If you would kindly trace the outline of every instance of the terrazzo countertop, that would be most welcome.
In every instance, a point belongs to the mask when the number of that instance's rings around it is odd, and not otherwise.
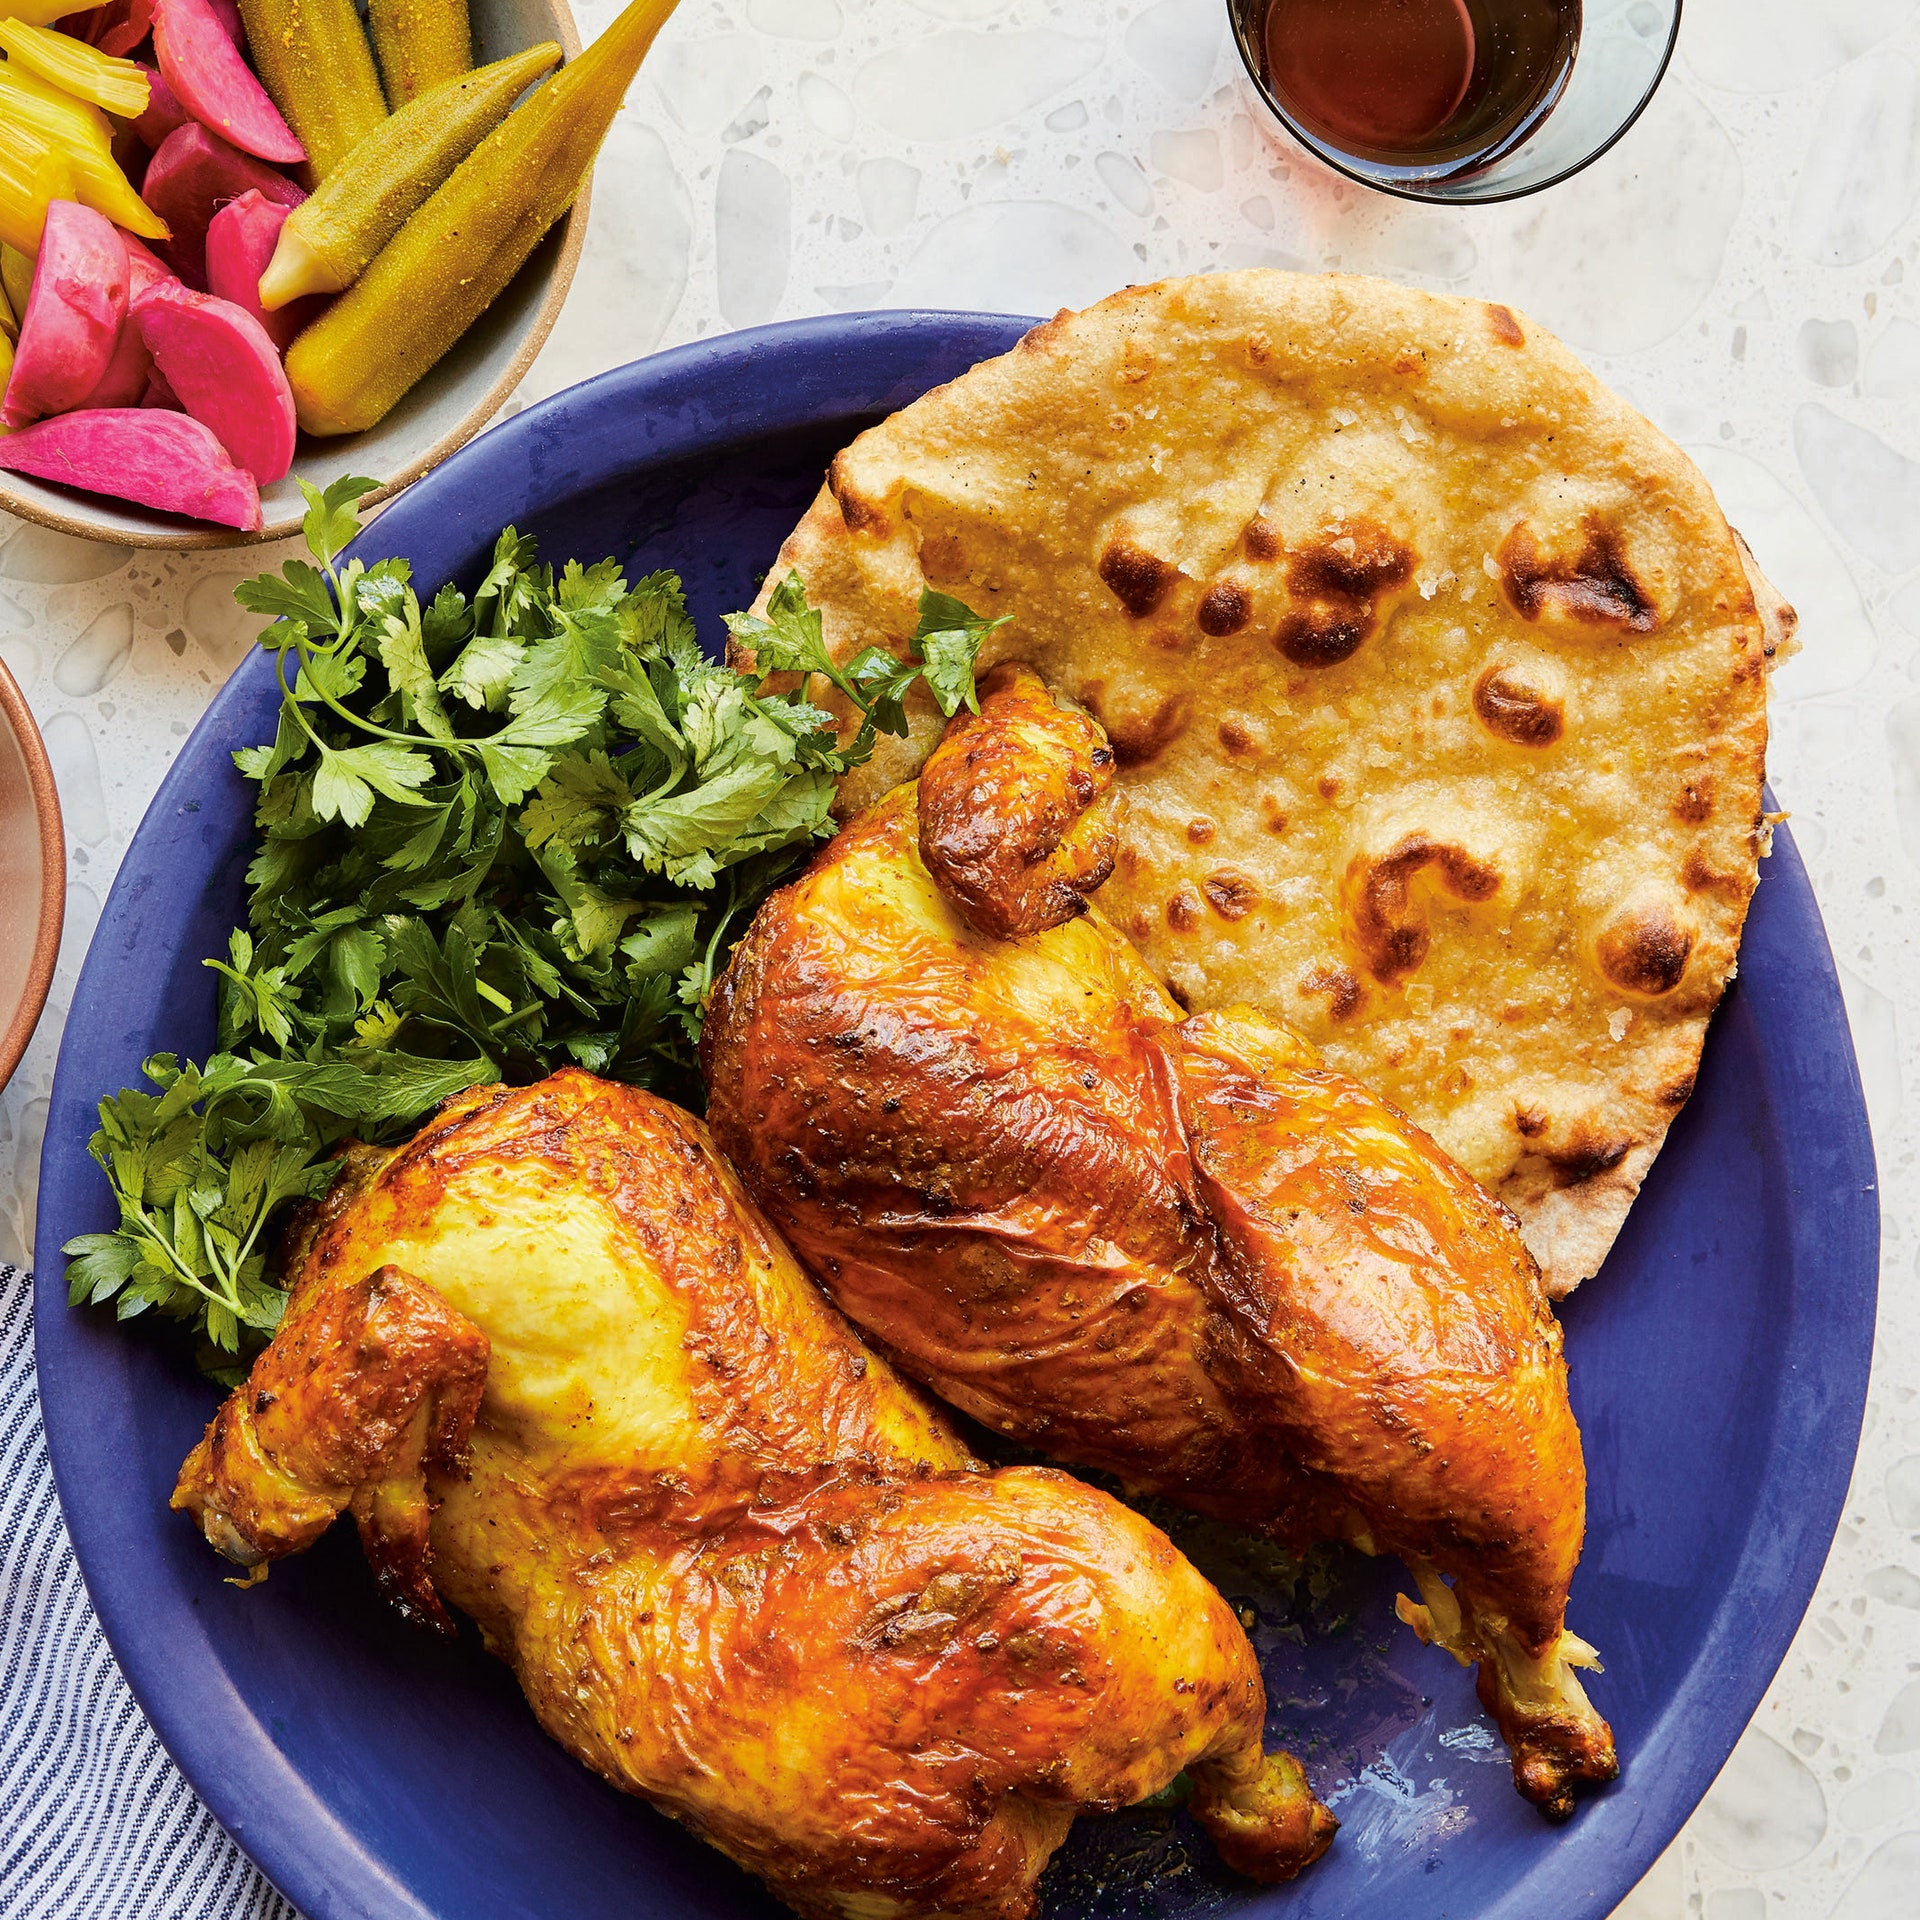
[[[1329,175],[1285,141],[1244,79],[1215,0],[682,0],[609,139],[596,180],[589,244],[567,310],[514,406],[657,348],[736,327],[837,309],[918,304],[1045,314],[1165,274],[1250,265],[1350,269],[1514,303],[1557,332],[1696,457],[1802,619],[1803,652],[1776,677],[1771,778],[1811,872],[1841,970],[1881,1158],[1885,1247],[1879,1357],[1852,1494],[1806,1623],[1751,1729],[1685,1833],[1619,1911],[1632,1920],[1904,1920],[1920,1907],[1920,1185],[1914,1166],[1920,1099],[1920,567],[1920,0],[1690,0],[1678,58],[1659,98],[1619,148],[1572,184],[1505,208],[1430,211],[1374,197]],[[61,1020],[115,867],[170,758],[255,632],[230,590],[282,550],[181,557],[86,544],[0,517],[0,650],[39,716],[64,798],[72,861],[68,926],[47,1018],[0,1105],[0,1260],[25,1261],[32,1239],[35,1177]],[[578,0],[583,36],[607,23],[615,0]]]

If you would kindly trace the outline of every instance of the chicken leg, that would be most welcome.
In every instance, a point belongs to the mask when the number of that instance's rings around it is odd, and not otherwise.
[[[175,1498],[223,1554],[259,1571],[352,1511],[384,1585],[418,1619],[445,1627],[451,1601],[513,1667],[541,1724],[589,1767],[667,1811],[760,1876],[801,1915],[869,1920],[937,1914],[1025,1920],[1039,1873],[1080,1810],[1130,1805],[1189,1772],[1195,1813],[1230,1866],[1262,1880],[1286,1879],[1325,1850],[1335,1824],[1289,1756],[1262,1754],[1264,1687],[1239,1620],[1163,1535],[1119,1503],[1049,1468],[983,1471],[940,1412],[860,1343],[771,1234],[692,1117],[651,1096],[570,1070],[531,1088],[464,1094],[406,1148],[351,1169],[305,1240],[283,1327],[184,1466]]]
[[[1518,1788],[1554,1816],[1571,1811],[1575,1783],[1614,1777],[1614,1742],[1571,1670],[1598,1663],[1563,1620],[1584,1527],[1584,1466],[1556,1320],[1512,1218],[1416,1128],[1277,1024],[1246,1009],[1188,1019],[1086,897],[1112,867],[1111,755],[1096,723],[1057,706],[1030,670],[1003,665],[984,683],[981,713],[957,718],[919,776],[846,827],[799,880],[766,902],[717,988],[703,1043],[713,1132],[755,1196],[840,1306],[911,1373],[996,1432],[1297,1545],[1333,1537],[1402,1556],[1422,1592],[1401,1617],[1479,1670],[1479,1693],[1509,1740]]]

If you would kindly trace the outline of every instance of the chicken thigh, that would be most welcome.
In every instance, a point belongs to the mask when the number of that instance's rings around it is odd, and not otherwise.
[[[1118,1502],[1051,1469],[982,1470],[940,1412],[861,1344],[770,1232],[694,1118],[654,1097],[569,1070],[528,1089],[474,1089],[393,1156],[367,1155],[338,1182],[298,1254],[294,1296],[280,1331],[184,1466],[175,1497],[223,1554],[261,1572],[351,1510],[383,1587],[415,1618],[447,1627],[446,1601],[473,1617],[551,1735],[616,1785],[647,1798],[758,1874],[800,1914],[876,1920],[939,1914],[1024,1920],[1039,1873],[1080,1810],[1129,1805],[1190,1772],[1195,1812],[1231,1866],[1263,1880],[1285,1879],[1323,1852],[1335,1825],[1290,1757],[1262,1754],[1263,1685],[1240,1621],[1162,1534]]]
[[[751,1191],[842,1308],[918,1379],[999,1433],[1294,1544],[1335,1537],[1406,1560],[1422,1594],[1401,1616],[1479,1671],[1479,1693],[1508,1739],[1520,1791],[1556,1816],[1571,1811],[1574,1783],[1614,1777],[1614,1742],[1571,1670],[1598,1662],[1563,1620],[1584,1527],[1584,1466],[1556,1320],[1512,1218],[1413,1125],[1267,1018],[1243,1009],[1188,1019],[1086,897],[1112,867],[1111,751],[1094,720],[1059,708],[1028,669],[1002,665],[984,685],[979,716],[959,715],[920,775],[847,826],[800,879],[765,904],[716,991],[704,1041],[712,1129]]]

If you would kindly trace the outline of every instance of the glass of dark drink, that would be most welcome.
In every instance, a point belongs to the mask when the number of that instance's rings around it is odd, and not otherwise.
[[[1271,109],[1297,140],[1330,166],[1373,188],[1426,201],[1483,202],[1520,197],[1567,178],[1611,147],[1639,116],[1665,73],[1679,28],[1682,0],[1226,0],[1242,59]]]

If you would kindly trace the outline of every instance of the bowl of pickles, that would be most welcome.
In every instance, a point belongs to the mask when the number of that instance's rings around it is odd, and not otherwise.
[[[584,241],[590,173],[601,141],[674,0],[634,0],[583,53],[566,0],[370,0],[363,15],[352,0],[116,0],[79,12],[66,0],[0,0],[0,508],[66,532],[136,546],[186,549],[280,538],[298,529],[311,488],[353,473],[376,479],[375,502],[429,469],[483,428],[519,383],[557,319]]]

